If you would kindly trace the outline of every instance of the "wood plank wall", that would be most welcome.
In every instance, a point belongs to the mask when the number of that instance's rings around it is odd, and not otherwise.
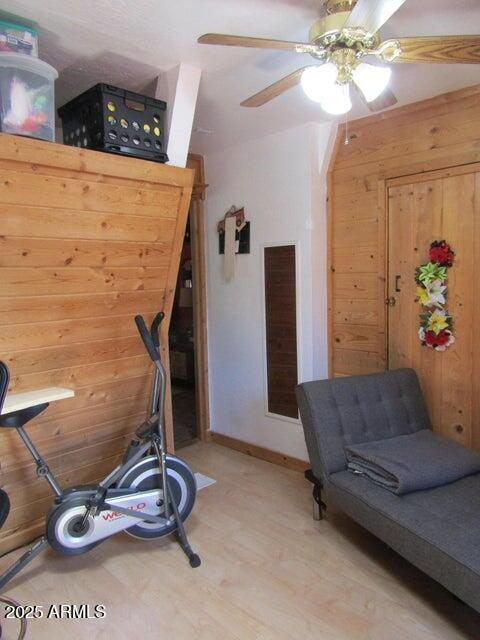
[[[11,392],[51,386],[64,386],[75,389],[75,398],[52,404],[27,430],[63,486],[99,480],[114,465],[144,413],[150,386],[150,363],[134,325],[134,314],[141,313],[149,319],[162,307],[167,315],[162,331],[165,343],[194,172],[144,161],[0,134],[0,358],[11,368]],[[14,430],[0,430],[0,485],[9,493],[13,509],[0,535],[1,553],[35,537],[42,529],[43,517],[52,497],[48,484],[36,478],[35,467]]]
[[[340,127],[329,177],[329,226],[330,230],[329,265],[330,272],[329,293],[330,372],[332,376],[361,374],[383,370],[386,366],[386,344],[384,267],[386,238],[383,213],[385,179],[480,161],[480,85],[471,87],[349,123],[349,145],[342,145],[345,129]]]

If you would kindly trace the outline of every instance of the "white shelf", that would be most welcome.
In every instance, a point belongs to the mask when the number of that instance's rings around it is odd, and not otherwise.
[[[1,412],[2,415],[41,404],[48,403],[68,398],[74,397],[74,391],[70,389],[57,387],[48,388],[27,392],[8,394],[4,402]]]

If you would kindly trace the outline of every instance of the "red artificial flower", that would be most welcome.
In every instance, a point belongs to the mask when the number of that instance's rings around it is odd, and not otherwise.
[[[451,267],[453,263],[454,259],[454,254],[449,245],[444,241],[437,242],[432,242],[429,252],[429,257],[431,261],[443,266]]]
[[[426,344],[433,347],[442,346],[446,345],[449,341],[451,335],[444,329],[437,334],[432,331],[426,331],[425,334],[424,340]]]

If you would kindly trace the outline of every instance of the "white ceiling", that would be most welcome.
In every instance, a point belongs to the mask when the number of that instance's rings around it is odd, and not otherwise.
[[[181,62],[201,67],[203,72],[195,125],[202,129],[213,130],[212,134],[194,133],[193,148],[201,152],[247,140],[305,122],[328,120],[327,116],[296,87],[258,110],[239,107],[241,100],[307,63],[311,58],[293,53],[198,45],[195,39],[204,32],[218,32],[295,40],[307,40],[308,28],[321,12],[321,0],[43,0],[2,0],[2,10],[38,23],[40,33],[40,56],[59,70],[60,77],[56,85],[58,106],[100,81],[139,91],[161,72]],[[383,37],[423,35],[466,34],[480,33],[480,0],[408,0],[382,30]],[[401,105],[480,82],[480,65],[444,65],[406,64],[394,66],[391,86]],[[365,106],[356,100],[350,118],[369,114]]]

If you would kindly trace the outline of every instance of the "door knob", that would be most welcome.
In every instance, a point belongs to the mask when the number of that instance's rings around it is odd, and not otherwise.
[[[394,296],[390,296],[385,299],[385,304],[388,306],[394,306],[396,303],[396,299]]]

